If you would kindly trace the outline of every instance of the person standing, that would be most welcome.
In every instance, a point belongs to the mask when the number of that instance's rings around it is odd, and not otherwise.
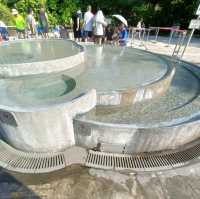
[[[17,35],[18,33],[18,38],[21,39],[21,38],[25,39],[25,34],[26,24],[24,18],[20,15],[16,9],[12,9],[12,14],[14,17],[16,27]]]
[[[85,41],[89,40],[87,39],[90,38],[92,37],[93,23],[93,18],[94,16],[91,11],[92,11],[92,7],[90,5],[87,7],[87,11],[84,15],[84,25],[83,23],[84,29],[84,33]]]
[[[35,19],[33,15],[33,12],[31,8],[29,8],[28,13],[26,20],[27,26],[28,26],[28,30],[31,32],[31,36],[32,36],[36,35],[36,31],[37,33],[36,28],[36,23]]]
[[[94,18],[94,32],[96,43],[100,45],[102,44],[102,39],[104,35],[104,29],[107,25],[106,20],[105,22],[105,18],[102,11],[100,10],[98,10],[98,11]]]
[[[39,17],[40,26],[41,26],[43,34],[45,38],[48,38],[49,27],[48,22],[48,17],[45,11],[44,7],[43,6],[40,10]]]
[[[112,37],[112,42],[116,47],[118,45],[119,41],[119,28],[117,27],[115,27],[114,30]]]
[[[104,41],[109,44],[112,44],[112,40],[113,32],[114,32],[111,26],[109,25],[108,25],[105,30],[105,40]]]
[[[143,18],[141,18],[139,22],[137,24],[137,29],[139,34],[139,38],[141,41],[141,36],[142,32],[145,27],[145,25],[143,21]]]
[[[119,35],[119,42],[120,46],[126,46],[127,44],[128,37],[128,33],[127,29],[123,23],[121,23],[121,25],[119,27],[119,32],[120,30]]]
[[[74,37],[76,41],[80,42],[82,37],[81,26],[82,14],[81,10],[78,10],[73,17],[73,27]]]
[[[4,40],[5,41],[9,40],[8,31],[7,32],[7,27],[4,22],[0,20],[0,40]]]

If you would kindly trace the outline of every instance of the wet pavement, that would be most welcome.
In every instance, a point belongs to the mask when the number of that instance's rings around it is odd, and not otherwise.
[[[74,166],[52,174],[38,176],[38,175],[33,176],[29,175],[9,174],[1,171],[0,176],[0,198],[4,199],[19,198],[44,199],[80,199],[78,198],[91,199],[93,198],[98,199],[119,199],[123,198],[138,199],[193,199],[199,199],[200,189],[200,175],[199,165],[193,165],[193,166],[185,168],[162,172],[158,172],[138,174],[131,173],[131,174],[122,173],[111,171],[106,171],[93,169],[89,169],[78,166]]]

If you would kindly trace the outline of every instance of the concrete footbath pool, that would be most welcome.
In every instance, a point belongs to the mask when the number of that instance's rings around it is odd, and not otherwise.
[[[0,51],[1,58],[0,59],[0,77],[9,77],[29,75],[45,73],[49,73],[61,71],[65,70],[82,63],[84,61],[83,50],[82,46],[79,45],[72,42],[67,43],[60,40],[54,41],[56,40],[50,40],[47,42],[42,40],[38,41],[25,40],[23,41],[15,41],[11,43],[6,43],[1,46]]]
[[[198,145],[197,141],[200,135],[199,128],[199,111],[200,101],[199,94],[200,84],[199,80],[200,74],[199,68],[189,63],[179,62],[175,59],[132,48],[125,48],[110,46],[79,45],[74,42],[65,40],[25,40],[10,43],[0,46],[1,55],[0,60],[0,111],[1,140],[0,145],[0,166],[16,171],[29,173],[48,172],[59,169],[71,164],[82,164],[86,166],[108,169],[116,169],[145,170],[155,168],[160,169],[175,165],[169,157],[184,153],[184,149],[190,149]],[[165,165],[157,163],[159,157],[164,159]],[[184,159],[176,158],[182,163],[189,162]],[[193,159],[193,154],[186,158]],[[149,161],[152,156],[154,160]]]

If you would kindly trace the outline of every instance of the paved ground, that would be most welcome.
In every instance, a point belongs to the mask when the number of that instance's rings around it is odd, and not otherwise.
[[[0,169],[0,199],[10,199],[14,198],[33,199],[88,199],[164,199],[200,199],[200,164],[196,164],[186,167],[163,172],[158,172],[138,174],[129,174],[107,171],[84,168],[77,165],[64,169],[64,170],[49,174],[37,175],[25,175],[14,173],[10,173]],[[186,52],[184,59],[200,65],[200,41],[196,40]],[[167,43],[161,40],[157,43],[148,42],[147,47],[150,51],[162,53],[170,55],[173,48],[173,46],[165,47]]]
[[[78,166],[69,167],[61,171],[46,175],[25,175],[10,173],[6,173],[5,171],[1,171],[0,176],[0,198],[3,199],[19,198],[44,199],[94,199],[200,199],[200,165],[192,165],[194,166],[169,171],[140,174],[123,174],[118,172],[89,169]]]
[[[143,42],[143,43],[138,40],[134,40],[136,41],[132,43],[133,47],[145,49],[143,45],[145,45],[147,49],[148,50],[152,52],[169,55],[171,56],[173,53],[174,48],[177,40],[172,40],[171,45],[168,45],[168,38],[164,37],[159,37],[157,42],[154,41],[154,37],[150,37],[149,41],[147,42]],[[184,60],[200,65],[200,38],[193,38],[191,41],[190,45],[189,45],[184,54],[183,59]],[[184,47],[183,47],[179,50],[182,52]]]

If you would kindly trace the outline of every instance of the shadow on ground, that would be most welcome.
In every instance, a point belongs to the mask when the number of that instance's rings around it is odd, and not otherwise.
[[[0,169],[0,199],[37,199],[41,199],[41,198],[25,185],[17,179],[11,174],[7,172]]]

